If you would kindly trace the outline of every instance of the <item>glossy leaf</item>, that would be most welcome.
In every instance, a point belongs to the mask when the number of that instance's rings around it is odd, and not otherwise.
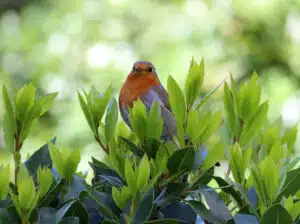
[[[258,109],[251,119],[245,121],[245,125],[243,130],[244,130],[241,135],[240,141],[241,146],[245,146],[258,132],[261,128],[265,122],[267,117],[268,107],[268,102],[264,102]]]
[[[208,150],[208,152],[207,157],[206,157],[202,166],[203,169],[205,170],[210,168],[216,164],[216,162],[220,160],[224,155],[224,145],[219,141],[212,149]]]
[[[137,185],[137,189],[138,189],[142,190],[146,185],[150,176],[150,168],[149,161],[146,155],[145,155],[140,162],[139,166],[138,167],[138,173],[136,185]]]
[[[293,220],[292,217],[282,205],[278,204],[274,204],[274,205],[267,209],[267,211],[263,214],[262,219],[262,224],[276,223],[293,224]]]
[[[146,129],[147,127],[147,136],[150,137],[157,139],[160,139],[163,129],[163,119],[161,115],[161,111],[159,102],[157,101],[155,101],[152,105],[148,116],[147,119],[147,124]]]
[[[118,105],[117,100],[113,97],[110,102],[108,106],[106,115],[105,120],[105,135],[106,141],[107,143],[111,142],[114,137],[116,127],[118,120]]]
[[[152,188],[145,194],[145,195],[139,203],[132,220],[131,223],[132,224],[138,224],[143,223],[148,220],[149,216],[150,217],[153,205],[154,196],[154,192]]]
[[[204,78],[204,74],[205,70],[204,65],[204,59],[201,60],[200,65],[196,64],[198,63],[194,61],[194,58],[193,58],[190,64],[190,66],[185,84],[185,88],[186,100],[188,106],[191,107],[194,103],[196,99],[200,94],[200,93]]]
[[[182,171],[182,172],[189,171],[193,169],[193,162],[190,162],[195,160],[195,152],[193,148],[192,147],[188,147],[180,150],[175,151],[170,157],[168,160],[168,162],[167,166],[169,170],[169,175]]]
[[[172,76],[169,76],[168,79],[167,84],[167,88],[169,95],[170,106],[175,117],[177,129],[177,134],[181,147],[185,146],[184,145],[184,131],[183,127],[186,117],[186,105],[184,97],[182,91],[179,86],[177,82],[174,80]]]

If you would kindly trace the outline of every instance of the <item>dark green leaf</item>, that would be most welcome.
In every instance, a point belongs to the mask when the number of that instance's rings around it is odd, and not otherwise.
[[[45,166],[49,168],[52,168],[52,161],[50,157],[49,151],[48,144],[46,144],[41,147],[41,148],[34,152],[30,157],[25,163],[25,165],[30,175],[34,177],[36,176],[37,170],[39,167],[43,167]],[[53,144],[55,144],[56,138],[55,136],[50,142]]]
[[[256,217],[256,216],[245,214],[241,214],[237,213],[234,217],[235,224],[259,224],[259,222]]]
[[[206,202],[210,209],[212,213],[216,217],[220,220],[225,221],[231,220],[233,218],[228,208],[224,202],[220,197],[217,192],[213,189],[209,187],[202,187],[200,190],[202,195],[204,196]]]
[[[192,224],[196,223],[197,217],[197,215],[190,205],[187,204],[182,202],[174,201],[176,202],[171,203],[160,210],[160,211],[163,215],[163,217],[169,219],[173,219],[182,220],[181,224],[182,223]]]
[[[210,222],[212,222],[216,224],[219,224],[224,223],[218,217],[214,216],[214,214],[209,210],[200,202],[199,201],[189,200],[191,201],[187,201],[187,202],[194,210],[199,216],[205,219]]]
[[[262,224],[268,224],[272,223],[283,224],[293,224],[293,220],[292,217],[284,207],[280,204],[274,204],[274,205],[267,209],[267,211],[263,214],[262,219]]]
[[[276,201],[279,202],[283,196],[287,197],[291,195],[295,195],[300,188],[300,168],[292,170],[291,170],[287,172],[287,176],[286,177],[285,182],[281,190],[281,192],[277,198]]]
[[[195,158],[195,151],[193,147],[188,147],[174,152],[168,160],[168,162],[167,166],[171,175],[178,172],[183,171],[189,171],[193,169]]]
[[[77,217],[68,217],[64,218],[61,222],[58,223],[61,224],[79,224],[81,220],[79,222],[79,218]]]
[[[131,224],[139,224],[143,223],[148,220],[152,210],[154,197],[154,192],[152,188],[145,194],[144,198],[139,202],[139,203],[136,211],[131,222]]]
[[[157,219],[159,220],[148,221],[144,223],[147,224],[180,224],[185,222],[180,220],[174,219]]]
[[[144,153],[144,151],[137,147],[133,142],[128,139],[121,136],[119,138],[123,141],[125,142],[128,147],[135,155],[139,157],[143,157]]]
[[[221,190],[229,194],[233,197],[240,207],[244,206],[243,205],[243,200],[239,194],[234,188],[233,186],[228,183],[223,179],[220,177],[215,176],[212,178],[214,178],[220,188],[222,188]]]
[[[19,217],[16,211],[12,206],[9,210],[9,207],[8,209],[4,208],[0,208],[0,224],[19,224],[20,222],[20,221],[18,217]]]
[[[105,220],[100,224],[119,224],[117,221],[111,220]]]

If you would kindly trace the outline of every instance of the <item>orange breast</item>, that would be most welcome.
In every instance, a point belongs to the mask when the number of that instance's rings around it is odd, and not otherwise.
[[[156,76],[151,73],[147,74],[141,75],[134,75],[130,74],[127,78],[124,84],[121,89],[119,97],[119,102],[120,106],[128,106],[132,107],[133,103],[141,96],[147,92],[148,90],[154,86],[159,85],[160,83]]]

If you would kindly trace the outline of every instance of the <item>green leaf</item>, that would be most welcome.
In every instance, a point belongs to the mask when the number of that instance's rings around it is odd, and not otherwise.
[[[262,162],[260,165],[260,171],[262,174],[265,187],[267,190],[268,195],[271,201],[276,198],[277,193],[278,185],[279,187],[280,170],[270,156],[267,156]]]
[[[120,191],[115,187],[113,185],[112,190],[112,195],[113,199],[118,207],[121,209],[125,209],[124,208],[127,204],[131,198],[131,193],[128,187],[127,186],[123,186]]]
[[[243,131],[239,142],[241,146],[245,146],[258,132],[261,129],[265,122],[267,118],[268,106],[268,102],[264,102],[258,109],[251,119],[247,119],[245,122]]]
[[[96,134],[97,132],[96,128],[94,124],[93,118],[91,110],[92,109],[88,107],[87,104],[80,93],[78,91],[78,97],[80,104],[81,107],[87,121],[93,133]]]
[[[9,164],[5,166],[1,165],[0,166],[0,175],[1,173],[0,182],[0,201],[5,199],[7,197],[8,189],[9,191],[10,174]]]
[[[38,115],[42,116],[45,113],[50,109],[52,105],[54,100],[56,97],[58,93],[56,91],[55,93],[51,93],[41,97],[40,98],[36,100],[36,104],[40,106],[41,108],[40,114]]]
[[[236,112],[237,110],[235,107],[235,103],[234,103],[231,91],[230,91],[227,83],[225,81],[224,88],[224,105],[226,116],[228,120],[228,124],[232,135],[233,136],[237,138],[239,136],[240,128],[239,120],[238,116]]]
[[[140,142],[143,142],[146,135],[146,132],[148,130],[144,128],[147,127],[146,114],[146,110],[145,106],[139,98],[134,104],[133,107],[130,112],[130,122],[132,127]]]
[[[64,169],[64,173],[63,176],[67,179],[71,179],[74,174],[75,174],[79,163],[81,158],[80,153],[78,149],[76,149],[71,152],[69,152],[69,154],[65,160],[63,165]]]
[[[185,88],[186,100],[188,107],[191,108],[194,103],[196,99],[200,94],[200,93],[204,78],[204,69],[205,71],[204,64],[204,59],[202,59],[199,66],[198,65],[194,60],[195,59],[192,59],[187,77],[185,84]]]
[[[218,161],[224,156],[224,145],[223,145],[220,140],[219,142],[215,144],[215,145],[212,149],[208,150],[208,152],[207,157],[206,157],[202,166],[203,170],[209,169],[209,168],[213,167],[216,163]]]
[[[184,221],[181,220],[173,219],[156,219],[158,220],[154,220],[145,222],[145,224],[180,224]]]
[[[219,127],[219,126],[222,121],[222,113],[219,111],[211,113],[210,112],[210,117],[208,118],[207,125],[205,129],[200,137],[200,142],[203,143],[208,140],[211,136]],[[201,119],[202,123],[206,123],[202,120],[204,119]]]
[[[253,166],[253,167],[250,168],[251,173],[251,177],[253,181],[256,192],[259,199],[263,206],[268,206],[270,202],[270,200],[268,196],[268,191],[265,184],[264,179],[264,177],[260,171],[259,166],[258,168]]]
[[[214,129],[215,125],[214,126],[214,121],[210,121],[212,116],[210,112],[207,112],[199,114],[199,111],[194,110],[190,110],[188,113],[187,125],[186,132],[188,136],[190,141],[195,144],[199,139],[201,135],[203,135],[206,131],[208,135],[210,131],[210,130]],[[212,123],[212,127],[210,128],[209,129],[208,125],[209,121],[211,126]]]
[[[154,195],[154,190],[151,188],[142,199],[138,204],[138,206],[133,217],[131,224],[138,224],[143,223],[148,220],[151,214],[152,209],[153,205]]]
[[[183,127],[186,117],[186,105],[184,97],[182,92],[177,82],[174,80],[172,76],[169,76],[168,79],[167,84],[167,88],[169,95],[170,106],[175,117],[177,129],[177,134],[181,147],[183,147],[185,142],[184,141],[184,131]]]
[[[118,121],[118,105],[117,101],[114,96],[111,100],[107,109],[107,111],[105,119],[105,134],[106,142],[108,143],[112,141],[114,137],[115,132],[117,123]]]
[[[282,188],[281,187],[281,191],[276,200],[276,202],[279,202],[283,196],[287,197],[291,195],[294,195],[299,191],[300,187],[300,180],[299,182],[300,176],[300,168],[296,169],[294,169],[292,170],[287,172],[286,178]]]
[[[274,204],[274,205],[267,209],[267,211],[263,214],[262,219],[262,224],[268,224],[273,223],[282,224],[280,223],[289,224],[293,224],[293,220],[292,217],[282,205],[278,204]]]
[[[92,113],[94,124],[96,128],[99,127],[101,120],[104,114],[111,97],[112,93],[112,88],[110,85],[106,90],[104,94],[102,95],[99,94],[94,87],[91,88],[88,99],[88,107],[90,107]]]
[[[33,202],[35,201],[36,196],[35,185],[33,179],[30,177],[20,181],[18,185],[18,200],[22,209],[32,209],[34,205],[33,206]]]
[[[55,167],[60,175],[63,175],[64,171],[64,162],[62,158],[58,149],[51,143],[47,144],[49,145],[50,153],[51,160],[52,160]]]
[[[16,99],[16,116],[19,121],[24,122],[25,122],[25,118],[26,118],[29,112],[34,105],[35,99],[35,87],[31,84],[27,85],[26,85],[17,92]]]
[[[294,147],[297,137],[297,125],[294,126],[287,131],[282,138],[282,144],[287,144],[288,149],[289,153],[293,153]]]
[[[196,111],[197,110],[200,109],[201,106],[205,104],[212,95],[222,86],[225,81],[225,79],[221,82],[215,87],[208,92],[204,97],[204,98],[201,99],[199,103],[196,103],[194,107]]]
[[[5,109],[4,122],[3,126],[4,130],[4,138],[7,150],[11,152],[13,152],[14,148],[14,136],[17,130],[16,119],[16,115],[11,101],[7,90],[5,86],[6,85],[3,85],[2,90],[2,95],[4,107]]]
[[[281,141],[279,139],[272,147],[269,154],[270,156],[276,163],[283,159],[284,159],[284,150],[281,145]]]
[[[169,175],[175,174],[176,173],[189,171],[193,169],[194,162],[195,160],[195,151],[193,147],[188,147],[183,149],[175,151],[170,157],[168,160],[167,166],[169,171]]]
[[[14,151],[14,138],[15,132],[14,132],[12,124],[10,119],[10,115],[7,114],[9,113],[5,113],[4,117],[3,126],[4,136],[5,146],[7,151],[13,153]]]
[[[150,176],[150,167],[147,155],[144,155],[138,167],[138,173],[136,185],[137,185],[137,189],[142,190],[146,185]]]
[[[211,211],[206,208],[201,202],[192,200],[189,200],[188,203],[199,216],[205,219],[210,222],[217,224],[221,224],[224,223],[224,222],[213,215]]]
[[[136,194],[138,189],[137,190],[136,181],[137,179],[136,174],[133,169],[131,164],[128,158],[127,158],[125,162],[125,175],[127,184],[130,191],[132,195],[134,195]]]
[[[49,168],[43,168],[39,167],[39,169],[37,171],[37,180],[39,184],[39,189],[40,195],[39,195],[41,198],[44,197],[49,190],[52,184],[53,179],[52,172]]]
[[[150,137],[157,139],[160,139],[163,129],[163,119],[161,115],[161,111],[159,102],[157,101],[155,101],[152,105],[150,110],[149,115],[147,118],[147,136]]]

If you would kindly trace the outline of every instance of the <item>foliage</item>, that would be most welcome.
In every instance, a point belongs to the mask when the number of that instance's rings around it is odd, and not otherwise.
[[[170,104],[177,123],[177,134],[172,141],[165,142],[160,139],[163,123],[159,113],[159,106],[155,102],[148,114],[141,101],[137,101],[130,112],[133,130],[134,140],[119,135],[116,130],[118,115],[117,103],[109,87],[104,94],[99,94],[93,87],[89,93],[78,94],[79,102],[88,124],[99,146],[107,153],[103,161],[93,158],[90,163],[94,176],[89,184],[84,174],[76,172],[81,158],[78,149],[61,148],[55,145],[55,138],[38,150],[23,163],[20,152],[23,144],[39,117],[49,109],[56,94],[50,94],[36,99],[33,85],[26,85],[18,91],[12,100],[5,86],[3,86],[3,98],[5,109],[4,131],[6,135],[6,150],[14,154],[14,181],[10,182],[9,166],[0,166],[0,223],[23,223],[96,223],[195,223],[198,217],[209,223],[292,223],[299,222],[300,208],[299,210],[300,170],[298,164],[299,158],[293,156],[293,149],[296,139],[297,129],[284,130],[279,122],[271,123],[267,121],[268,101],[261,102],[261,87],[258,76],[254,73],[248,83],[243,83],[239,89],[233,78],[223,86],[225,115],[224,121],[221,112],[207,110],[203,105],[217,88],[204,97],[199,95],[204,76],[204,59],[198,65],[193,58],[186,81],[184,92],[173,77],[169,77],[167,86],[170,96]],[[229,165],[225,178],[214,175],[215,165],[222,159],[228,160]],[[213,134],[221,128],[221,136],[211,148],[204,147]]]

